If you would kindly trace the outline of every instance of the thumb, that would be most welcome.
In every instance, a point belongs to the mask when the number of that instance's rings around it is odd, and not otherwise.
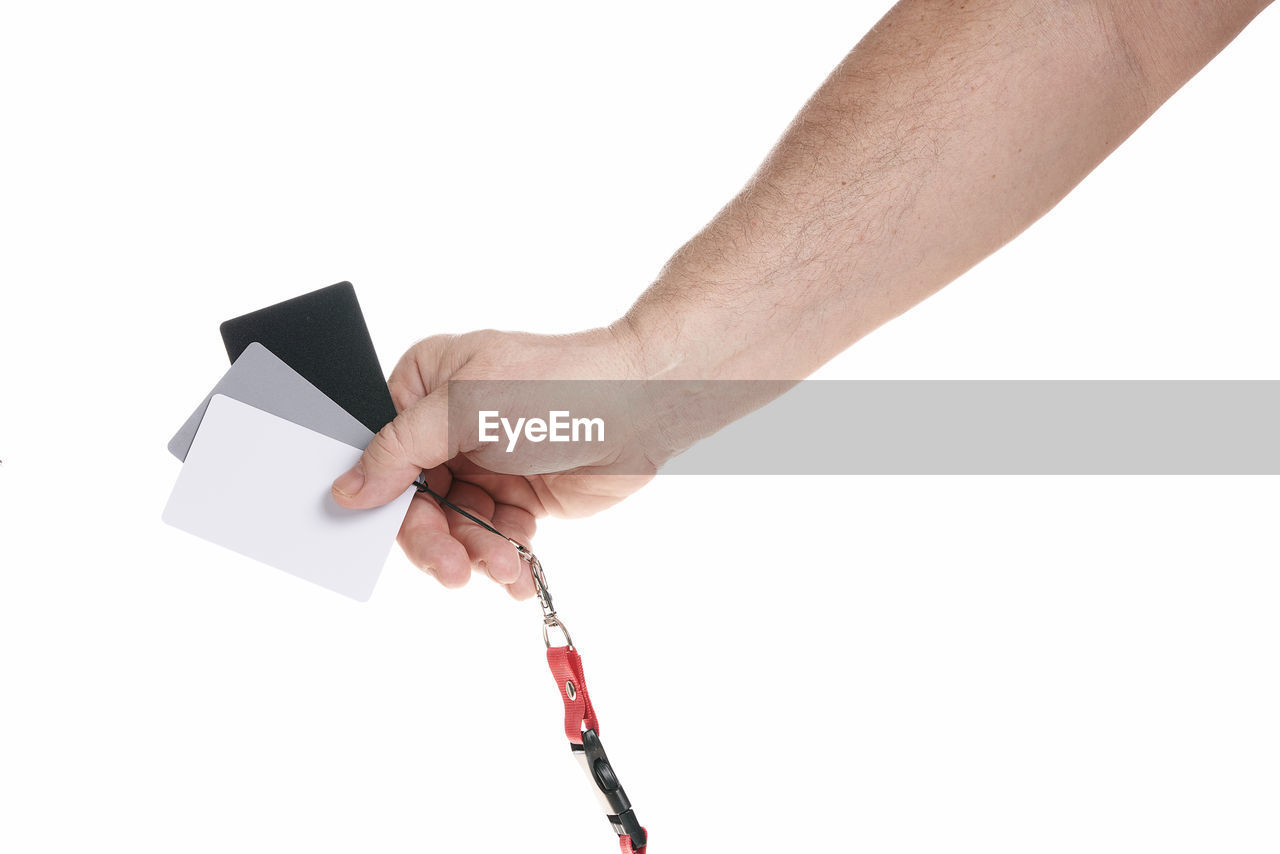
[[[402,494],[413,482],[422,470],[436,467],[454,456],[456,452],[449,446],[447,385],[416,402],[383,427],[367,446],[360,460],[349,470],[336,479],[332,486],[333,497],[339,505],[353,509],[364,509],[386,504]]]

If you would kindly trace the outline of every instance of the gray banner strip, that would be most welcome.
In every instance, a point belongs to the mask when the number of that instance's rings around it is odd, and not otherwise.
[[[804,381],[779,399],[691,448],[661,469],[663,474],[1280,474],[1280,381]]]

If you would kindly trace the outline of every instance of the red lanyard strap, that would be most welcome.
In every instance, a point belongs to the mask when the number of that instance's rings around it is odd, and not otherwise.
[[[571,744],[579,746],[583,744],[583,730],[599,732],[599,725],[587,691],[580,655],[572,646],[547,647],[547,659],[552,675],[556,679],[565,708],[564,731]]]
[[[426,494],[492,533],[502,537],[513,545],[522,559],[528,563],[544,618],[542,630],[549,666],[558,686],[565,709],[564,731],[570,743],[571,752],[579,761],[594,787],[607,817],[618,836],[622,854],[646,854],[647,830],[641,826],[600,742],[598,721],[587,690],[581,659],[564,624],[557,615],[540,562],[527,547],[498,530],[489,523],[454,504],[428,487],[424,471],[416,485],[418,491]],[[551,646],[550,629],[557,629],[564,637],[564,646]]]
[[[580,655],[571,645],[548,647],[547,658],[550,669],[557,683],[565,709],[564,729],[573,755],[580,763],[594,787],[607,818],[618,835],[621,849],[626,854],[643,854],[647,845],[647,832],[640,824],[609,760],[598,735],[599,726],[587,689]]]

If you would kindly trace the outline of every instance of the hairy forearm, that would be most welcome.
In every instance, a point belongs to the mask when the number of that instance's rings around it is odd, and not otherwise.
[[[859,43],[809,101],[744,190],[677,254],[618,326],[640,343],[644,373],[653,378],[799,380],[868,332],[932,294],[1027,227],[1057,202],[1234,36],[1266,4],[1261,2],[1054,2],[1031,0],[903,0]],[[720,425],[692,425],[692,433],[707,432]]]

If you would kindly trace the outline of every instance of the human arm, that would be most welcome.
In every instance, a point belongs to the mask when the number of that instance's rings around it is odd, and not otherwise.
[[[541,514],[580,515],[615,502],[645,481],[634,466],[650,470],[807,374],[869,332],[929,296],[1023,230],[1057,202],[1267,5],[1261,2],[1046,2],[906,0],[894,7],[842,62],[803,109],[747,186],[673,258],[625,317],[605,329],[560,338],[488,332],[424,341],[407,354],[390,379],[401,416],[374,440],[363,460],[364,489],[339,479],[334,495],[347,506],[372,506],[390,499],[426,467],[449,497],[526,541]],[[449,380],[583,378],[636,380],[649,391],[609,449],[566,448],[562,459],[533,468],[447,436],[447,384]],[[415,500],[399,539],[408,556],[452,585],[479,565],[521,597],[532,592],[508,545],[426,499]],[[692,399],[686,387],[657,380],[709,380]],[[728,379],[779,380],[776,385],[716,383]],[[619,476],[618,460],[630,460],[629,477]]]

